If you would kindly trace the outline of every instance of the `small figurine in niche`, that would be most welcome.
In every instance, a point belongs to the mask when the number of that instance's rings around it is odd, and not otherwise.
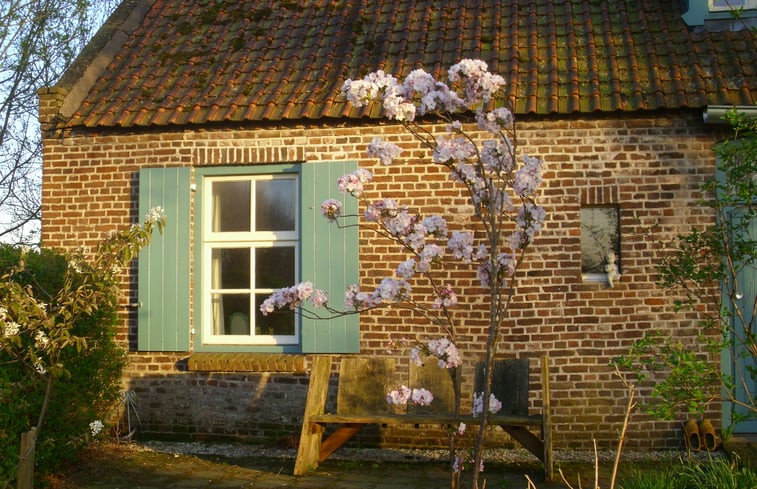
[[[616,255],[613,253],[609,253],[606,257],[607,263],[605,266],[605,270],[607,273],[607,279],[610,287],[613,287],[615,282],[621,278],[621,274],[619,272],[618,267],[616,263]]]

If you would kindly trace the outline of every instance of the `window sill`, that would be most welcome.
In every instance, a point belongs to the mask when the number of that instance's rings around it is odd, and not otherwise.
[[[234,353],[220,353],[203,352],[194,353],[189,357],[188,364],[189,371],[239,372],[277,372],[298,373],[305,372],[305,357],[302,355],[280,354]]]
[[[608,285],[609,283],[608,278],[606,273],[583,273],[581,276],[583,284],[597,284]]]

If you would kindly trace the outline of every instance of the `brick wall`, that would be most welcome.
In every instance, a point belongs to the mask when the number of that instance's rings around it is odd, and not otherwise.
[[[690,343],[695,341],[695,319],[689,315],[672,313],[671,302],[655,285],[655,264],[671,238],[693,225],[705,224],[712,218],[694,204],[700,183],[714,172],[714,156],[711,150],[718,137],[695,113],[671,113],[642,116],[600,117],[558,120],[524,119],[517,121],[519,148],[545,159],[545,178],[540,200],[549,213],[546,228],[531,249],[501,340],[501,355],[537,358],[548,351],[552,362],[552,388],[556,447],[591,448],[593,439],[608,447],[616,438],[625,409],[626,392],[609,367],[610,359],[626,352],[631,343],[653,328],[669,331]],[[471,208],[443,170],[428,163],[428,155],[401,127],[375,124],[351,126],[341,124],[326,127],[224,128],[147,130],[136,132],[46,134],[44,153],[42,230],[44,246],[70,248],[93,245],[108,232],[137,222],[137,170],[147,166],[187,166],[294,161],[355,160],[375,173],[375,191],[426,213],[444,213],[457,229],[470,218]],[[135,326],[129,305],[136,295],[133,276],[124,280],[123,319],[119,339],[131,352],[124,384],[135,390],[147,431],[267,438],[297,431],[306,392],[307,376],[300,374],[186,372],[186,355],[135,352]],[[580,207],[587,204],[619,204],[621,211],[621,280],[615,287],[581,282]],[[456,312],[461,349],[465,352],[467,379],[486,339],[487,309],[472,268],[455,264],[443,279],[454,284],[461,300]],[[389,310],[365,315],[361,321],[361,353],[384,355],[388,339],[433,337],[436,329],[402,311]],[[369,288],[391,273],[404,256],[365,229],[360,234],[361,280]],[[679,424],[656,421],[640,413],[635,415],[627,443],[632,447],[678,447]],[[387,168],[364,156],[364,146],[378,134],[405,147],[404,163]],[[534,406],[539,406],[537,377],[534,373]],[[385,439],[401,444],[395,433]],[[414,290],[428,293],[419,282]],[[708,414],[719,422],[717,410]]]

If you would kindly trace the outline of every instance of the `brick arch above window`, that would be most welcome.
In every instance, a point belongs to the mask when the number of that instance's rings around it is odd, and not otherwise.
[[[265,146],[247,146],[241,147],[235,146],[194,148],[193,160],[197,166],[242,164],[253,164],[299,162],[306,161],[306,151],[304,147],[299,145],[287,145],[282,143],[281,145]]]
[[[581,205],[603,205],[618,204],[619,200],[619,192],[618,185],[614,183],[608,183],[605,181],[591,181],[583,188],[581,189],[580,202]]]

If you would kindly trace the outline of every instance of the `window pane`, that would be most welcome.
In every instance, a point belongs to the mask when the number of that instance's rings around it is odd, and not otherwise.
[[[250,248],[234,248],[228,249],[216,248],[212,250],[212,262],[211,266],[212,270],[212,283],[211,287],[214,289],[247,289],[251,288],[250,272]]]
[[[251,181],[230,181],[226,182],[212,182],[212,231],[217,232],[233,232],[250,231],[251,185]]]
[[[219,335],[250,335],[249,319],[250,305],[250,294],[213,294],[212,298],[213,310],[213,333]]]
[[[256,289],[274,289],[288,287],[294,284],[295,278],[295,247],[273,247],[271,248],[257,248],[255,251],[256,260],[255,265]]]
[[[581,239],[582,261],[582,273],[605,273],[605,266],[607,262],[607,257],[610,253],[614,253],[616,257],[616,264],[620,264],[619,211],[618,207],[586,207],[581,209]]]
[[[710,0],[710,9],[734,9],[746,6],[746,0]]]
[[[277,311],[264,316],[260,311],[260,307],[264,300],[271,294],[256,294],[255,316],[256,314],[255,335],[276,335],[293,336],[295,333],[295,320],[294,311],[288,310]]]
[[[295,231],[296,188],[294,179],[274,179],[272,180],[260,180],[256,182],[256,231]]]

